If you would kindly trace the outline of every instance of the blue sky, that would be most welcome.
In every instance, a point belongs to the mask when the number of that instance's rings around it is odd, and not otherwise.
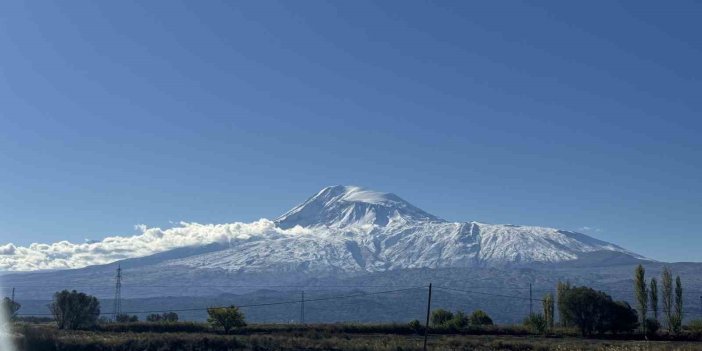
[[[50,2],[3,1],[0,5],[0,244],[83,240],[135,233],[134,224],[167,227],[178,220],[213,223],[273,218],[329,184],[354,184],[397,194],[421,208],[446,219],[553,226],[581,231],[657,259],[701,261],[702,236],[697,222],[702,211],[702,119],[702,41],[702,4],[693,2],[598,1],[582,3],[546,2],[305,1],[181,2],[176,1]]]

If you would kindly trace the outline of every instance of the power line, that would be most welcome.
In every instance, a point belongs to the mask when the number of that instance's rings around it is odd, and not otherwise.
[[[509,298],[525,300],[530,301],[544,301],[541,299],[535,299],[522,296],[508,295],[497,294],[485,292],[471,291],[467,290],[457,289],[440,286],[434,286],[437,288],[443,290],[459,292],[471,294],[485,295],[505,298]]]
[[[282,288],[298,288],[313,289],[318,288],[322,289],[339,288],[379,288],[402,287],[415,287],[415,285],[398,285],[394,284],[380,285],[208,285],[195,285],[191,284],[175,285],[136,285],[122,284],[122,287],[131,289],[138,288],[186,288],[190,287],[201,288]],[[104,285],[17,285],[16,288],[68,288],[95,288],[112,289],[114,286]],[[1,288],[10,288],[8,287],[0,287]],[[491,287],[483,287],[487,289]]]
[[[334,300],[347,299],[351,298],[384,294],[421,289],[427,288],[423,286],[414,286],[416,287],[408,288],[373,292],[352,294],[318,298],[312,299],[305,299],[304,302],[314,302]],[[141,314],[152,313],[177,312],[206,311],[210,309],[225,308],[227,306],[216,306],[218,307],[197,308],[158,310],[136,311],[124,311],[123,314]],[[261,307],[301,303],[301,300],[288,300],[286,301],[281,301],[266,303],[236,305],[236,307],[241,308]],[[20,316],[50,316],[54,314],[17,314]],[[115,315],[114,311],[113,313],[101,313],[104,315]]]

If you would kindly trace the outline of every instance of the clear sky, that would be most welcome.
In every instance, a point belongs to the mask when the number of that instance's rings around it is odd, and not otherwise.
[[[691,1],[569,2],[365,1],[1,1],[0,6],[0,243],[75,241],[135,233],[134,224],[168,227],[171,220],[216,223],[273,218],[329,184],[354,184],[397,194],[421,208],[445,219],[539,225],[578,230],[656,259],[701,261],[702,152],[702,3]]]

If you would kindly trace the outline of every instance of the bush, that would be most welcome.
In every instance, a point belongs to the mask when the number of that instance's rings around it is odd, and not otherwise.
[[[656,319],[652,318],[649,318],[645,320],[645,327],[646,335],[649,336],[655,336],[658,331],[660,328],[660,324]]]
[[[457,311],[450,320],[446,322],[446,326],[450,327],[454,329],[461,329],[467,327],[469,324],[469,318],[461,311]]]
[[[157,322],[167,322],[169,323],[176,322],[180,319],[179,318],[178,314],[174,312],[166,312],[168,313],[158,314],[151,314],[146,317],[146,321],[154,323]]]
[[[209,316],[208,321],[214,328],[222,328],[226,334],[232,329],[245,326],[246,325],[243,314],[236,306],[232,305],[229,307],[225,307],[209,308],[207,311]]]
[[[602,325],[601,332],[608,331],[612,332],[613,334],[624,333],[631,333],[639,326],[637,312],[626,302],[620,301],[608,303],[608,311],[609,316]]]
[[[701,334],[702,334],[702,319],[696,319],[698,320],[693,320],[688,323],[687,327],[692,333]]]
[[[115,317],[115,321],[119,323],[135,323],[139,321],[138,316],[134,315],[120,314]]]
[[[179,317],[177,313],[173,312],[167,312],[162,315],[162,320],[166,322],[177,322],[179,319]]]
[[[430,318],[432,326],[438,327],[439,326],[444,326],[447,322],[453,318],[453,313],[447,310],[441,309],[437,309],[437,310],[431,312],[431,318]]]
[[[146,321],[149,322],[155,323],[156,322],[161,322],[162,320],[162,316],[159,314],[150,314],[146,317]]]
[[[93,328],[97,323],[100,313],[100,305],[98,300],[93,296],[78,292],[74,290],[70,292],[67,289],[62,291],[55,293],[53,301],[50,305],[50,310],[54,317],[59,329],[68,329],[72,330]]]
[[[409,328],[416,332],[419,332],[422,328],[421,322],[418,320],[417,319],[410,321],[408,324]]]
[[[548,322],[545,317],[541,314],[530,314],[523,322],[524,326],[526,326],[531,331],[535,333],[542,334],[546,334],[548,327]]]
[[[493,321],[492,320],[488,314],[481,310],[476,310],[470,315],[469,320],[469,322],[471,326],[478,326],[493,325]]]

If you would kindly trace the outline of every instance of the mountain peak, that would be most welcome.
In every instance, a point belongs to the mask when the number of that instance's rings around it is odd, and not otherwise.
[[[275,220],[276,224],[282,228],[290,228],[298,225],[304,227],[326,226],[331,227],[344,227],[352,225],[387,225],[393,218],[401,218],[405,220],[443,221],[437,217],[427,213],[404,200],[394,194],[374,191],[363,187],[338,185],[327,187]]]

